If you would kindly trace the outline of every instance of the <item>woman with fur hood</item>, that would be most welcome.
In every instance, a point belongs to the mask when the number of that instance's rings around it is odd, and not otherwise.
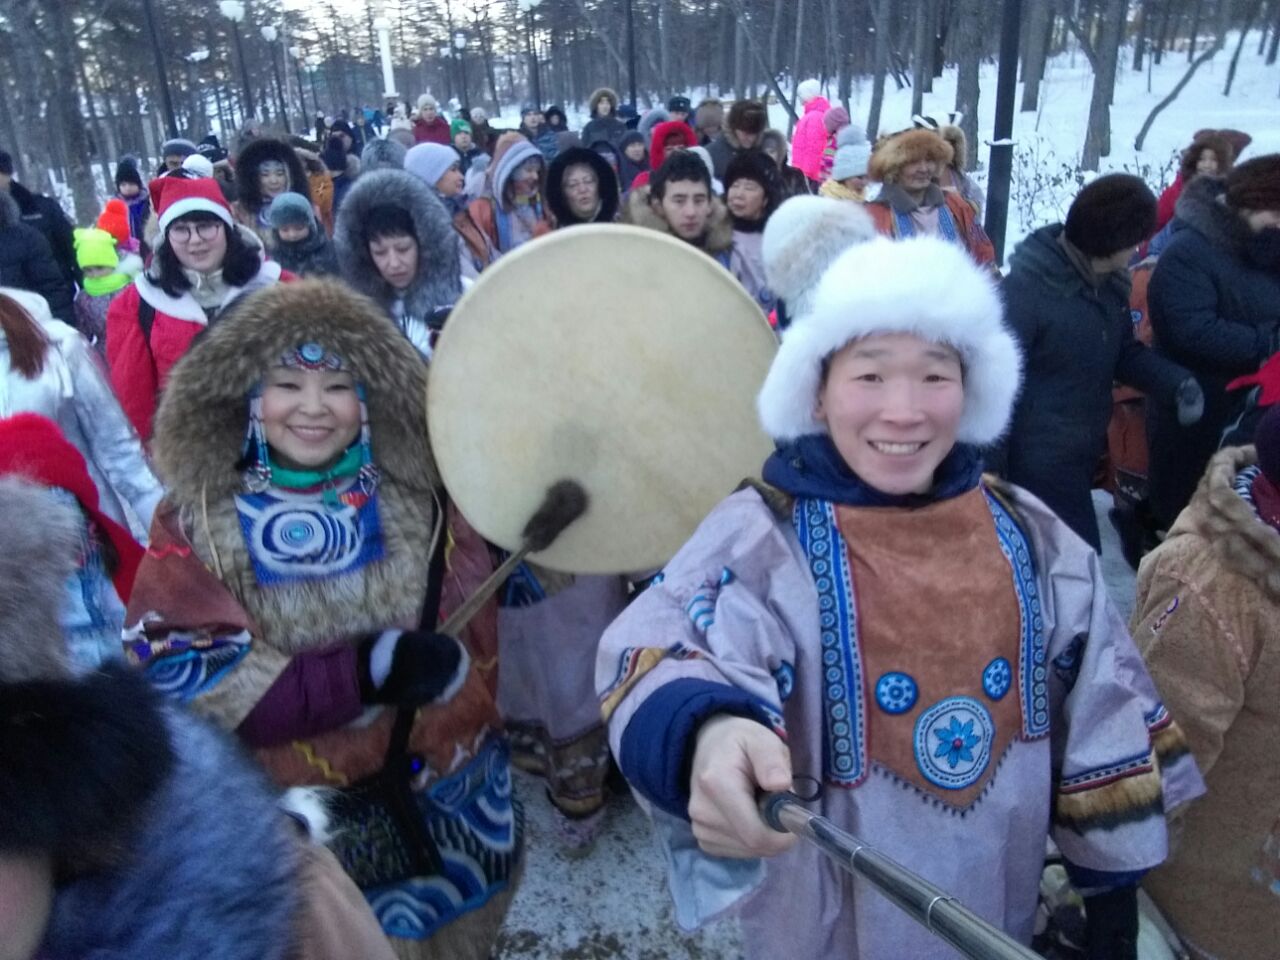
[[[9,958],[164,957],[170,960],[392,960],[393,956],[359,894],[329,853],[300,836],[295,823],[276,806],[275,792],[223,734],[172,706],[138,674],[115,662],[87,671],[70,661],[59,624],[66,583],[82,550],[84,527],[78,512],[49,488],[12,477],[0,478],[0,523],[7,539],[0,560],[0,819],[0,953]]]
[[[557,229],[584,223],[613,223],[617,218],[620,201],[617,177],[611,164],[595,149],[578,146],[561,152],[551,164],[548,175],[547,191],[548,205]]]
[[[255,233],[268,251],[272,250],[274,242],[268,216],[269,203],[277,196],[286,192],[298,193],[312,202],[309,179],[299,155],[291,145],[283,140],[268,137],[254,138],[241,149],[236,161],[236,185],[238,198],[234,207],[236,220]]]
[[[1167,529],[1190,499],[1208,461],[1220,443],[1222,432],[1243,410],[1243,397],[1226,392],[1231,379],[1255,372],[1266,359],[1280,350],[1280,154],[1269,154],[1235,166],[1225,179],[1201,176],[1188,183],[1179,202],[1170,239],[1151,276],[1147,297],[1156,350],[1192,372],[1205,392],[1204,417],[1194,425],[1180,425],[1172,411],[1156,406],[1146,410],[1150,460],[1149,482],[1152,507],[1159,529]]]
[[[620,770],[649,803],[667,854],[677,919],[686,930],[737,907],[747,957],[952,959],[956,952],[874,890],[828,863],[819,849],[770,828],[759,816],[758,791],[790,791],[796,776],[817,785],[813,811],[875,840],[876,848],[962,898],[969,909],[1023,943],[1031,941],[1047,839],[1052,836],[1088,895],[1088,958],[1135,960],[1138,876],[1167,857],[1166,812],[1202,794],[1204,784],[1109,598],[1098,558],[1032,495],[984,480],[978,447],[997,439],[1007,423],[1021,376],[1017,344],[1005,329],[995,280],[952,244],[921,236],[899,242],[876,238],[846,250],[823,275],[810,308],[789,328],[758,397],[761,422],[780,447],[763,465],[763,482],[751,481],[716,507],[656,579],[606,631],[597,663],[597,682]]]
[[[107,358],[113,387],[128,418],[142,438],[149,438],[158,395],[171,369],[198,335],[243,295],[259,288],[295,279],[276,263],[266,260],[257,233],[237,223],[213,179],[191,180],[164,178],[158,193],[159,232],[151,265],[112,300],[107,317]]]
[[[551,231],[550,212],[544,205],[547,162],[542,152],[527,138],[519,133],[510,132],[499,136],[487,174],[485,194],[473,200],[468,208],[471,219],[486,237],[499,257],[528,241]]]
[[[445,317],[462,293],[461,266],[458,236],[443,202],[414,173],[398,170],[383,170],[362,177],[352,189],[340,211],[334,240],[342,275],[350,287],[374,300],[424,358],[429,358]],[[418,144],[413,149],[434,148],[437,144]]]
[[[128,610],[127,651],[151,680],[170,696],[239,737],[279,787],[308,787],[334,851],[361,888],[401,959],[486,960],[511,897],[522,848],[520,816],[512,798],[507,745],[496,710],[496,606],[490,601],[456,639],[433,631],[493,570],[487,546],[447,502],[436,473],[426,431],[426,364],[375,303],[330,280],[315,280],[262,292],[209,333],[176,368],[157,417],[155,456],[168,487]]]
[[[1258,425],[1256,447],[1228,448],[1214,455],[1194,497],[1161,544],[1140,565],[1133,634],[1171,712],[1184,727],[1190,747],[1209,787],[1206,798],[1191,807],[1183,819],[1180,844],[1168,863],[1145,878],[1144,885],[1195,959],[1268,957],[1274,953],[1280,877],[1280,766],[1268,761],[1280,736],[1280,408],[1273,407]]]
[[[617,93],[610,88],[601,88],[594,91],[589,98],[588,104],[590,119],[581,129],[581,143],[588,146],[598,141],[606,141],[617,146],[627,131],[626,123],[617,116],[619,101]]]

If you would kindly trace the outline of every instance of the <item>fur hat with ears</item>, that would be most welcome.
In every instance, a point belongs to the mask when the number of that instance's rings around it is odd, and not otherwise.
[[[725,125],[731,130],[751,134],[760,134],[765,130],[768,124],[767,110],[764,104],[754,100],[738,100],[733,103],[729,109]]]
[[[967,137],[960,126],[952,124],[948,124],[941,127],[938,132],[951,148],[953,155],[949,165],[960,170],[965,170],[968,165],[968,146]]]
[[[788,199],[778,207],[765,227],[762,240],[762,255],[768,284],[786,304],[792,317],[809,313],[812,298],[822,276],[833,261],[848,248],[874,238],[877,234],[873,220],[861,205],[814,195],[805,194]]]
[[[964,380],[964,407],[956,437],[960,442],[983,446],[998,440],[1007,427],[1021,379],[1021,356],[1016,342],[1003,323],[1003,305],[990,273],[975,265],[963,248],[928,235],[897,241],[878,237],[844,252],[824,274],[809,310],[798,316],[787,331],[757,400],[762,426],[775,441],[783,442],[827,430],[813,415],[825,359],[853,341],[874,334],[905,333],[954,348],[960,355]]]
[[[943,165],[950,165],[953,155],[952,147],[939,134],[927,129],[910,129],[879,140],[872,152],[868,172],[871,179],[882,183],[893,183],[903,167],[918,160],[927,159]]]

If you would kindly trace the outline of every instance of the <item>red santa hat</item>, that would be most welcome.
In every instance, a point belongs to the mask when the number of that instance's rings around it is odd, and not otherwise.
[[[228,227],[232,227],[234,223],[231,211],[216,181],[206,178],[186,179],[166,176],[162,181],[157,207],[160,227],[163,232],[179,217],[196,212],[205,212],[213,214],[223,221]]]
[[[84,457],[66,438],[54,422],[37,414],[24,413],[0,419],[0,475],[18,476],[44,487],[57,487],[72,494],[114,549],[118,561],[112,577],[117,593],[127,603],[144,550],[128,531],[100,510],[98,491],[88,471]]]

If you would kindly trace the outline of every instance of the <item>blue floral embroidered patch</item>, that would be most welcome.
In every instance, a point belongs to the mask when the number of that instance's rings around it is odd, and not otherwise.
[[[772,675],[777,685],[780,701],[784,702],[788,700],[794,691],[795,679],[795,673],[793,665],[786,661],[781,661],[777,669],[772,671]]]
[[[889,672],[882,675],[876,683],[875,694],[877,704],[888,714],[897,715],[907,712],[914,706],[918,698],[918,687],[914,679],[906,673],[898,672]]]
[[[932,783],[945,789],[958,790],[970,786],[980,778],[989,763],[994,733],[994,724],[986,708],[976,699],[961,696],[944,699],[923,712],[916,722],[914,740],[916,760],[921,773]]]
[[[997,657],[988,664],[982,675],[982,683],[984,691],[993,701],[999,701],[1007,694],[1012,684],[1012,669],[1008,660],[1003,657]]]

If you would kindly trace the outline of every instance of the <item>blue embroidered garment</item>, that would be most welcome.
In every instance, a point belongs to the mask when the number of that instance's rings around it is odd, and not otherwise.
[[[339,493],[337,505],[331,505],[309,492],[298,493],[272,488],[260,493],[242,493],[235,497],[237,512],[256,578],[260,584],[266,586],[329,578],[349,573],[381,559],[385,553],[375,495],[356,493],[358,481],[351,481],[346,491]]]

